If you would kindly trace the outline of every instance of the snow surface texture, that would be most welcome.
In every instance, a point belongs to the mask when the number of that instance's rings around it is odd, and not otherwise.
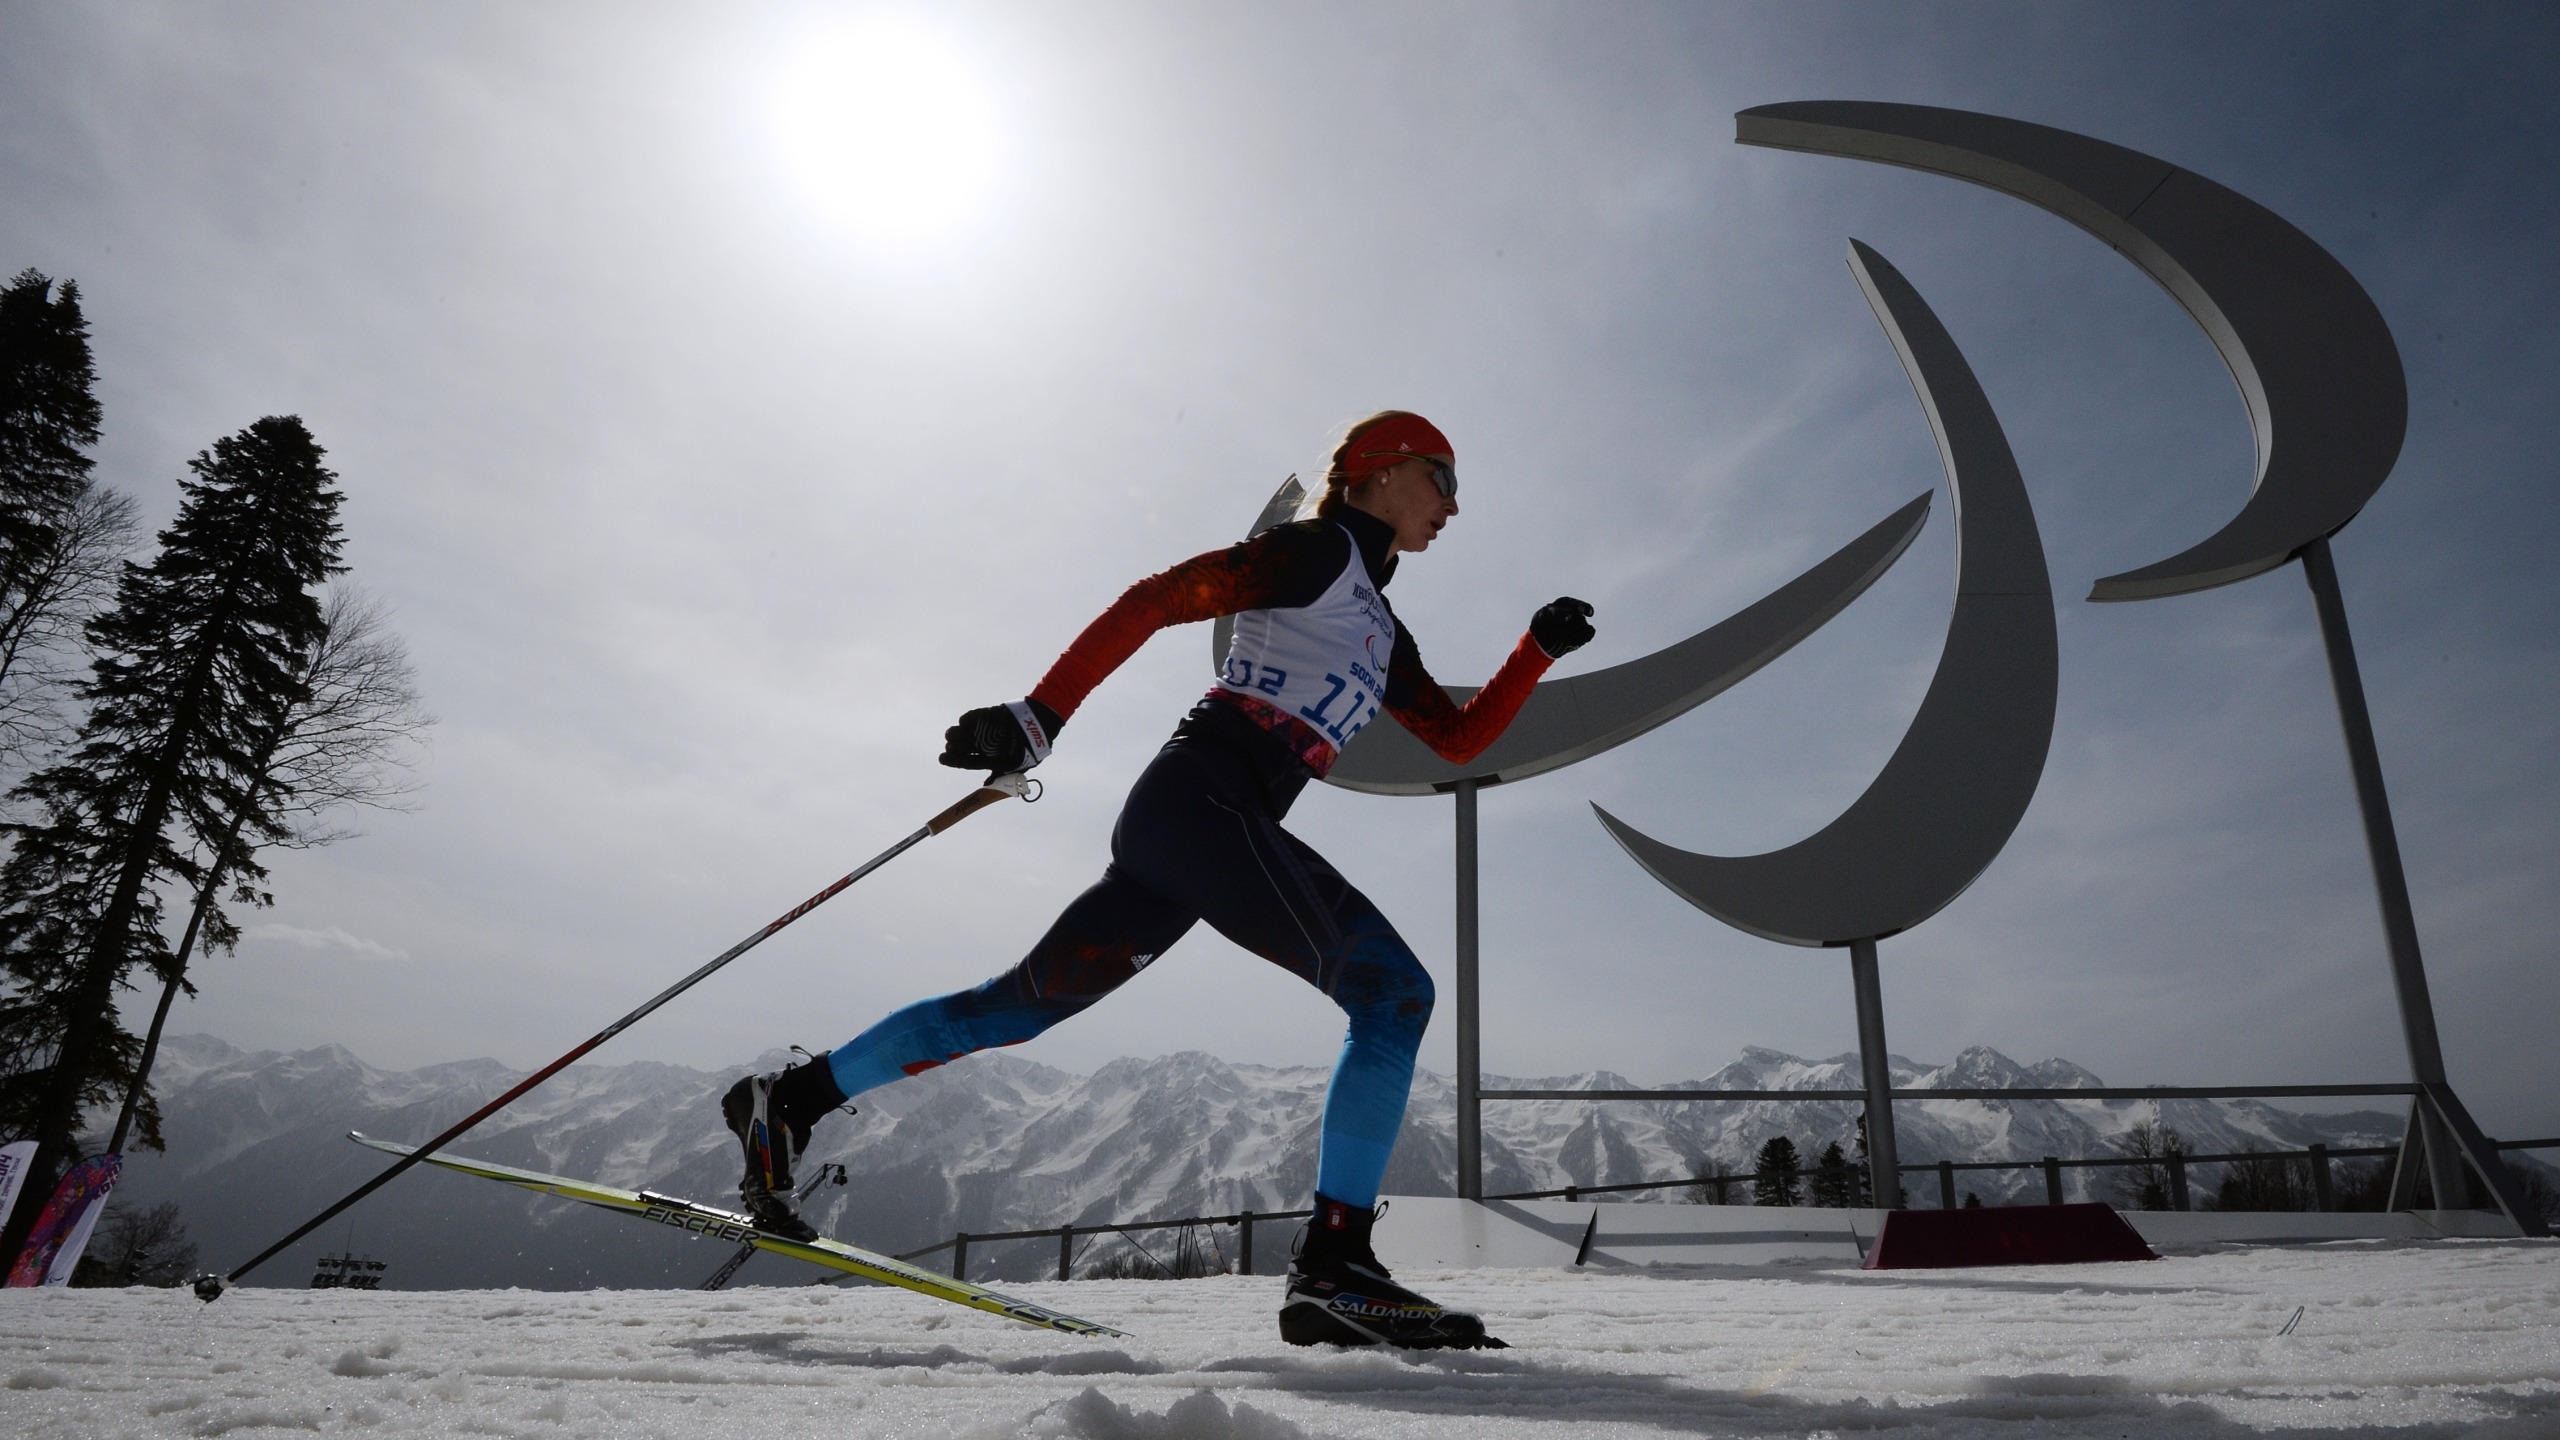
[[[1408,1275],[1442,1301],[1481,1310],[1513,1350],[1432,1356],[1285,1347],[1274,1338],[1272,1278],[1022,1284],[1022,1295],[1128,1328],[1135,1338],[1100,1346],[885,1288],[750,1288],[719,1292],[236,1292],[208,1307],[182,1291],[0,1291],[0,1430],[14,1437],[213,1436],[288,1433],[550,1437],[1070,1437],[1074,1440],[1300,1440],[1304,1437],[1783,1436],[1887,1432],[1901,1438],[2203,1436],[2304,1433],[2517,1440],[2560,1435],[2560,1242],[2449,1242],[2220,1249],[2134,1264],[1883,1274],[1814,1266],[1650,1271],[1490,1270]]]
[[[971,1233],[1303,1207],[1312,1188],[1325,1067],[1248,1067],[1192,1052],[1116,1062],[1084,1077],[999,1054],[984,1054],[863,1096],[860,1116],[823,1122],[811,1159],[847,1164],[854,1185],[820,1192],[807,1207],[814,1223],[837,1238],[894,1254]],[[130,1157],[122,1191],[130,1204],[177,1199],[208,1264],[231,1265],[379,1171],[386,1161],[343,1140],[349,1128],[413,1144],[439,1132],[521,1077],[489,1060],[388,1073],[333,1045],[289,1055],[243,1052],[213,1037],[182,1036],[167,1043],[158,1072],[169,1152]],[[459,1177],[421,1174],[400,1181],[254,1277],[258,1283],[301,1285],[319,1252],[354,1247],[388,1261],[392,1288],[682,1286],[697,1282],[723,1258],[673,1232],[634,1238],[630,1222]],[[638,1063],[574,1065],[456,1144],[457,1154],[721,1204],[733,1203],[739,1160],[716,1103],[738,1074]],[[1857,1101],[1808,1102],[1505,1102],[1486,1107],[1486,1191],[1492,1194],[1689,1177],[1701,1160],[1743,1174],[1766,1139],[1787,1133],[1809,1161],[1833,1139],[1853,1147]],[[2404,1112],[2309,1116],[2251,1101],[1943,1101],[1897,1104],[1899,1146],[1906,1163],[2105,1155],[2133,1122],[2173,1123],[2200,1153],[2397,1144]],[[1444,1076],[1420,1074],[1385,1189],[1396,1195],[1449,1195],[1455,1167],[1454,1095]],[[1914,1088],[2096,1086],[2099,1078],[2061,1059],[2023,1067],[1982,1046],[1941,1067],[1895,1059],[1895,1084]],[[1813,1062],[1755,1047],[1713,1074],[1670,1089],[1857,1089],[1856,1056]],[[1054,1275],[1053,1243],[974,1247],[973,1276],[1011,1280]],[[1990,1203],[2043,1201],[2040,1171],[1968,1172],[1961,1183]],[[1503,1088],[1628,1088],[1624,1076],[1597,1073],[1492,1081]],[[2105,1171],[2066,1171],[2067,1199],[2112,1199]],[[1934,1201],[1934,1176],[1906,1176],[1914,1201]],[[1619,1197],[1631,1203],[1684,1201],[1676,1190]],[[775,1069],[792,1057],[775,1051],[756,1068]],[[2199,1166],[2200,1194],[2218,1177]]]

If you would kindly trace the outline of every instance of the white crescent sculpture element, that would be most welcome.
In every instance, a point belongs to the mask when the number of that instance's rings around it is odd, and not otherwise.
[[[1748,857],[1708,857],[1661,844],[1594,806],[1603,824],[1639,864],[1677,894],[1724,922],[1763,938],[1807,947],[1887,937],[1918,924],[1951,902],[1987,868],[2016,828],[2036,789],[2049,746],[2057,701],[2058,653],[2049,577],[2028,496],[1995,414],[1953,339],[1912,286],[1881,255],[1853,240],[1849,263],[1912,381],[1937,441],[1959,527],[1957,592],[1940,666],[1905,737],[1869,789],[1827,828],[1784,850]]]
[[[1856,599],[1904,553],[1926,523],[1932,495],[1924,493],[1810,569],[1722,623],[1635,661],[1537,685],[1504,735],[1467,765],[1445,761],[1398,724],[1372,722],[1345,749],[1325,779],[1343,788],[1375,794],[1424,795],[1449,791],[1465,779],[1488,785],[1529,778],[1601,753],[1666,723],[1745,679],[1807,637]],[[1303,491],[1293,476],[1275,494],[1246,538],[1290,519],[1302,504]],[[1213,664],[1223,663],[1233,621],[1221,617],[1213,629]],[[1477,687],[1443,687],[1462,705]]]
[[[2223,529],[2175,557],[2096,581],[2090,600],[2145,600],[2211,588],[2274,569],[2350,522],[2390,474],[2406,434],[2406,379],[2391,332],[2369,295],[2332,255],[2283,218],[2232,190],[2137,151],[2059,129],[1960,110],[1877,102],[1815,101],[1761,106],[1737,113],[1737,143],[1878,161],[1963,179],[2011,194],[2074,223],[2113,247],[2161,284],[2207,334],[2244,396],[2256,442],[2258,472],[2251,499]]]

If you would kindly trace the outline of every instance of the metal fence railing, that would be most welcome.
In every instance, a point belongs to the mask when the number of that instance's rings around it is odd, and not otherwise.
[[[1922,1162],[1901,1166],[1903,1174],[1935,1174],[1940,1208],[1958,1208],[1954,1176],[1959,1171],[2043,1170],[2048,1203],[2063,1203],[2062,1170],[2153,1166],[2165,1173],[2172,1209],[2192,1210],[2188,1165],[2299,1161],[2308,1166],[2317,1211],[2336,1210],[2336,1189],[2330,1167],[2333,1161],[2400,1156],[2401,1146],[2335,1149],[2314,1144],[2304,1150],[2195,1154],[2168,1152],[2155,1156],[2114,1156],[2066,1159],[2050,1156],[2024,1161]],[[1057,1279],[1070,1280],[1077,1253],[1076,1242],[1114,1233],[1233,1226],[1238,1230],[1238,1273],[1254,1274],[1254,1229],[1262,1222],[1305,1219],[1313,1211],[1302,1209],[1146,1221],[1106,1222],[1003,1232],[959,1232],[951,1239],[894,1257],[909,1261],[951,1251],[953,1277],[965,1279],[970,1245],[1053,1238],[1059,1241]],[[1713,1193],[1712,1204],[1725,1205],[1729,1186],[1756,1184],[1761,1175],[1744,1173],[1597,1186],[1579,1186],[1487,1196],[1486,1200],[1581,1199],[1593,1196],[1674,1189],[1702,1189]],[[2498,1152],[2560,1148],[2560,1138],[2495,1142]],[[1487,1098],[1544,1098],[1537,1093],[1487,1092]],[[1972,1092],[1917,1092],[1944,1098],[1973,1098]],[[1702,1094],[1731,1097],[1738,1092],[1667,1092],[1689,1098]],[[2081,1098],[2100,1098],[2101,1091],[2051,1092]],[[2281,1093],[2311,1090],[2328,1093],[2336,1087],[2287,1087]],[[2042,1092],[1985,1091],[2011,1097]],[[1559,1092],[1587,1099],[1593,1092]],[[2344,1093],[2372,1093],[2357,1087]],[[2279,1093],[2265,1088],[2251,1094]]]
[[[2416,1096],[2424,1087],[2408,1082],[2382,1082],[2370,1084],[2269,1085],[2236,1087],[2197,1087],[2175,1086],[2066,1088],[2044,1087],[1999,1088],[1989,1087],[1893,1089],[1889,1096],[1896,1101],[1959,1100],[2083,1100],[2355,1097],[2379,1095]],[[1520,1101],[1778,1101],[1867,1100],[1864,1090],[1745,1090],[1695,1089],[1561,1090],[1487,1089],[1480,1092],[1482,1099]]]
[[[1933,1173],[1939,1178],[1940,1208],[1957,1208],[1953,1177],[1956,1171],[2046,1170],[2048,1203],[2062,1203],[2061,1169],[2157,1167],[2167,1174],[2173,1208],[2191,1210],[2185,1166],[2203,1164],[2299,1160],[2309,1165],[2319,1210],[2334,1210],[2334,1188],[2327,1166],[2331,1161],[2398,1156],[2399,1146],[2337,1149],[2317,1144],[2301,1151],[2256,1151],[2216,1154],[2169,1152],[2154,1157],[2123,1156],[2071,1159],[2047,1156],[2037,1160],[1965,1162],[1922,1162],[1900,1166],[1904,1175]],[[1754,1171],[1679,1179],[1601,1186],[1579,1186],[1485,1197],[1508,1200],[1561,1198],[1575,1201],[1591,1195],[1689,1188],[1711,1189],[1714,1204],[1725,1204],[1729,1186],[1753,1184],[1762,1177]],[[2560,1149],[2560,1138],[2496,1143],[2498,1151]],[[1806,1167],[1798,1175],[1813,1173]]]
[[[1239,1273],[1254,1273],[1253,1245],[1255,1225],[1265,1221],[1304,1219],[1314,1213],[1309,1209],[1262,1213],[1246,1211],[1220,1216],[1201,1216],[1155,1221],[1106,1222],[1007,1232],[958,1232],[953,1239],[895,1256],[901,1260],[916,1260],[948,1250],[953,1253],[951,1276],[965,1280],[969,1245],[1056,1237],[1059,1245],[1057,1279],[1069,1280],[1076,1255],[1075,1243],[1079,1235],[1088,1239],[1115,1232],[1126,1238],[1133,1231],[1235,1226],[1239,1232]]]

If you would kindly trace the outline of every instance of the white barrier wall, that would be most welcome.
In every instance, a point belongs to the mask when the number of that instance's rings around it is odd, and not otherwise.
[[[1469,1202],[1447,1197],[1393,1197],[1372,1238],[1378,1255],[1391,1269],[1427,1269],[1798,1264],[1857,1267],[1878,1232],[1885,1212],[1874,1210],[1648,1204],[1558,1200]],[[2520,1233],[2502,1215],[2485,1211],[2371,1213],[2127,1212],[2123,1216],[2155,1248],[2234,1244],[2302,1244],[2359,1239],[2513,1238]]]

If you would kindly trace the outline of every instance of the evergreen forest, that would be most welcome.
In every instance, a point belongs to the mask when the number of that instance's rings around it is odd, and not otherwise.
[[[178,1283],[192,1250],[173,1208],[124,1213],[106,1195],[126,1147],[162,1148],[161,1121],[148,1078],[173,1002],[195,992],[206,960],[238,945],[241,914],[275,903],[263,854],[344,840],[351,809],[397,807],[412,788],[407,765],[428,723],[405,653],[383,610],[346,576],[340,481],[312,429],[297,415],[256,416],[188,458],[174,456],[174,516],[145,544],[139,515],[170,508],[162,477],[99,477],[95,455],[107,422],[79,286],[27,268],[0,289],[0,1141],[35,1145],[0,1242],[15,1284],[41,1283],[60,1227],[27,1242],[47,1214],[105,1207],[80,1283]]]

